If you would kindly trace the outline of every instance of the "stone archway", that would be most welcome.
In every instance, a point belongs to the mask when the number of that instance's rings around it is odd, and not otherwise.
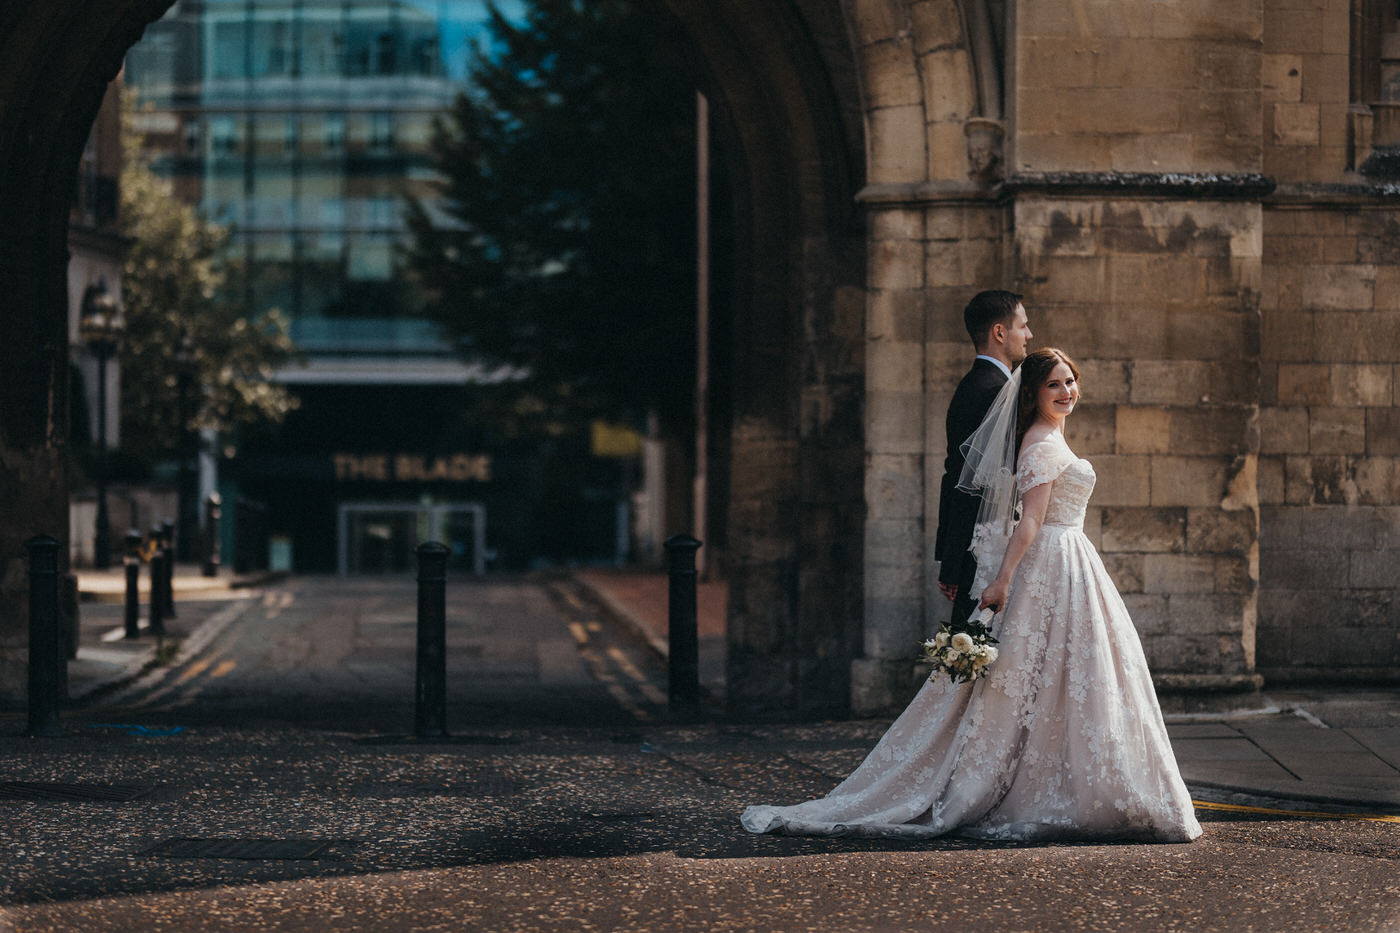
[[[863,137],[857,76],[844,16],[837,0],[805,0],[757,5],[734,0],[663,0],[694,40],[706,88],[717,107],[717,142],[735,183],[736,251],[732,337],[732,421],[725,464],[730,494],[722,561],[731,584],[729,691],[737,708],[806,713],[840,712],[846,708],[851,660],[860,653],[862,581],[862,455],[864,224],[854,197],[863,182]],[[128,49],[173,0],[0,0],[0,285],[6,304],[0,315],[0,612],[0,696],[23,692],[26,587],[23,541],[66,528],[67,347],[65,278],[68,209],[79,155],[104,92]]]

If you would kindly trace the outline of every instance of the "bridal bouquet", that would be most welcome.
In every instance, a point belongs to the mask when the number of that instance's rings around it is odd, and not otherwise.
[[[990,666],[997,658],[998,650],[995,646],[999,641],[990,634],[988,625],[995,612],[989,606],[956,627],[946,624],[931,638],[922,642],[923,654],[922,660],[933,665],[930,680],[935,679],[941,673],[945,673],[956,683],[967,682],[986,676]]]

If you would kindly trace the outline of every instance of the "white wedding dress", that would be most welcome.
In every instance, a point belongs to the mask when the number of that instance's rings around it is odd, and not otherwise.
[[[826,797],[791,806],[750,806],[741,816],[744,827],[754,833],[926,837],[950,834],[997,840],[1093,839],[1188,842],[1202,834],[1188,792],[1178,772],[1138,636],[1125,606],[1094,547],[1082,532],[1085,510],[1096,478],[1090,463],[1073,454],[1058,433],[1027,447],[1019,457],[1016,480],[1019,491],[1053,482],[1044,524],[1016,570],[1004,609],[991,624],[1000,652],[988,678],[956,686],[944,675],[924,686],[862,764]]]

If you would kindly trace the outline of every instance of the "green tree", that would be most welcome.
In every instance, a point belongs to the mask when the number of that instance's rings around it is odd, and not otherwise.
[[[628,0],[532,0],[514,22],[491,6],[487,42],[475,49],[468,88],[437,126],[433,152],[442,179],[438,204],[410,203],[408,263],[429,295],[429,312],[469,355],[519,365],[532,376],[517,387],[552,411],[636,418],[650,408],[674,425],[690,417],[694,377],[694,83],[684,65],[677,29],[650,5],[644,10]]]
[[[122,438],[124,451],[150,464],[177,451],[185,429],[211,429],[224,434],[239,424],[281,420],[295,405],[295,397],[271,379],[277,366],[291,359],[293,350],[284,318],[275,310],[248,321],[237,307],[217,297],[230,270],[219,256],[227,235],[223,228],[201,218],[194,208],[177,199],[168,182],[154,174],[144,157],[129,105],[123,112],[123,166],[120,184],[120,221],[123,234],[131,240],[124,262],[122,290],[126,333],[120,355],[122,366]],[[177,350],[183,342],[188,351],[187,392],[182,411]]]

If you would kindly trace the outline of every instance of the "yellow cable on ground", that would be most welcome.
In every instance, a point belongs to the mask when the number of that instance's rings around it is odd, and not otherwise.
[[[1400,823],[1400,816],[1385,814],[1345,813],[1280,809],[1192,800],[1193,804],[1197,809],[1231,812],[1265,814],[1317,819],[1355,820]]]

